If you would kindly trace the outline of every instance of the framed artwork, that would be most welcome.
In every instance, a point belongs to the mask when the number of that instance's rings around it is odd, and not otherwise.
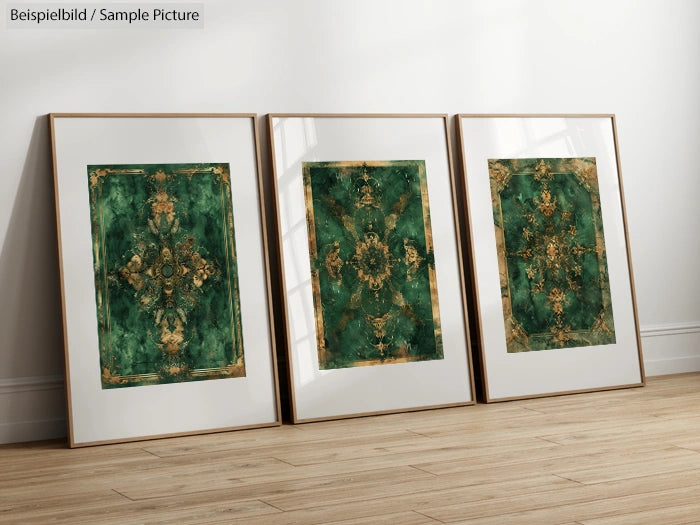
[[[482,367],[485,400],[492,401],[644,385],[644,377],[614,115],[457,115],[457,125],[464,171],[465,205],[469,227],[475,315],[479,329],[479,354]]]
[[[280,415],[271,309],[256,116],[232,114],[50,114],[51,125],[64,328],[70,446],[76,446],[280,424]]]
[[[298,422],[474,403],[465,298],[454,204],[454,189],[446,115],[314,115],[276,114],[268,116],[281,261],[280,276],[286,331],[293,422]]]

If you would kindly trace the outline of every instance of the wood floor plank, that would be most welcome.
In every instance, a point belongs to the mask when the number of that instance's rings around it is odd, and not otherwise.
[[[70,468],[67,475],[58,476],[45,474],[27,481],[26,485],[4,486],[0,500],[5,497],[17,500],[31,498],[36,491],[41,490],[63,495],[78,494],[85,491],[97,488],[112,489],[131,499],[142,499],[190,493],[233,487],[240,484],[236,477],[248,472],[254,472],[260,475],[278,473],[293,467],[273,458],[257,458],[253,460],[237,461],[231,458],[228,460],[204,461],[200,458],[190,458],[189,461],[173,460],[158,460],[156,465],[149,461],[143,464],[115,467],[106,472],[100,471],[75,471]],[[206,485],[203,489],[202,479],[206,479]]]
[[[263,447],[280,446],[307,441],[298,426],[282,425],[283,426],[238,431],[233,433],[229,432],[190,436],[183,438],[171,438],[141,442],[139,448],[155,456],[163,458],[204,453],[211,454],[219,452],[234,452],[238,453],[248,450],[253,450]],[[232,440],[232,434],[236,436]]]
[[[19,524],[43,520],[47,521],[59,519],[59,514],[76,512],[83,514],[98,515],[103,508],[113,506],[124,506],[129,502],[126,498],[109,489],[87,490],[83,492],[70,495],[58,495],[51,493],[40,494],[32,493],[32,497],[23,499],[13,498],[4,506],[0,508],[0,524],[8,523]]]
[[[681,420],[668,420],[655,417],[644,421],[619,421],[617,425],[612,425],[610,421],[607,426],[599,426],[592,428],[576,428],[572,431],[553,434],[541,434],[542,438],[555,443],[564,444],[586,442],[616,441],[627,442],[656,440],[660,441],[669,441],[684,433],[700,433],[700,417],[685,418]]]
[[[376,515],[367,517],[328,522],[328,525],[415,525],[427,525],[441,523],[436,520],[410,510],[409,512],[404,512],[381,515]]]
[[[674,447],[661,454],[631,454],[616,464],[611,465],[603,463],[590,468],[578,469],[571,471],[558,472],[557,474],[565,478],[585,484],[602,483],[611,481],[677,472],[683,472],[693,469],[700,469],[700,452],[691,451]]]
[[[307,441],[288,446],[268,447],[257,449],[256,453],[268,454],[288,463],[297,466],[355,459],[365,457],[373,457],[388,453],[404,451],[417,451],[431,449],[436,444],[430,438],[404,430],[387,433],[377,432],[372,435],[347,435],[340,438],[335,438]]]
[[[515,439],[509,439],[505,445],[506,441],[494,443],[482,443],[480,447],[474,447],[468,444],[456,445],[451,442],[436,442],[429,449],[408,452],[402,451],[391,453],[383,453],[369,454],[362,457],[322,463],[311,463],[307,465],[300,465],[290,470],[282,470],[275,473],[253,472],[247,472],[239,478],[241,482],[252,483],[261,483],[338,474],[346,475],[352,473],[381,468],[388,468],[412,465],[418,459],[424,461],[447,462],[465,457],[474,458],[496,456],[500,453],[514,452],[520,454],[526,454],[537,449],[559,447],[558,445],[535,439],[519,441]]]
[[[512,479],[529,472],[537,471],[543,473],[559,474],[586,468],[606,468],[612,465],[634,463],[656,459],[665,459],[671,457],[685,457],[694,458],[695,452],[653,442],[628,449],[618,443],[610,445],[555,446],[479,457],[456,457],[452,460],[427,463],[416,463],[416,467],[436,475],[443,475],[463,471],[484,482],[491,482],[506,479]]]
[[[372,470],[343,476],[337,475],[295,479],[290,481],[272,482],[257,484],[232,483],[226,488],[229,500],[240,500],[259,499],[283,510],[308,505],[309,495],[314,495],[312,502],[332,500],[342,500],[355,491],[369,490],[370,491],[385,490],[402,482],[406,483],[415,480],[432,480],[435,476],[407,466],[406,467]],[[133,500],[142,500],[158,498],[171,493],[180,493],[179,486],[160,489],[150,483],[144,488],[134,485],[127,490],[117,489],[117,491]],[[200,486],[199,491],[209,490],[208,486],[204,487]],[[216,490],[217,486],[210,489]]]
[[[675,437],[669,440],[669,443],[677,447],[700,452],[700,438],[696,437],[689,438]]]
[[[249,491],[263,501],[282,510],[293,510],[316,505],[320,502],[341,502],[361,499],[363,495],[375,495],[380,492],[389,496],[400,494],[404,485],[410,485],[417,481],[425,481],[429,483],[434,480],[434,476],[428,473],[407,466],[405,467],[387,468],[350,474],[345,476],[327,476],[294,480],[290,482],[268,483],[253,485],[248,485],[239,489]]]
[[[641,501],[655,497],[658,503],[660,492],[667,492],[672,496],[677,493],[684,498],[690,494],[700,494],[700,470],[692,470],[677,474],[656,475],[643,478],[629,479],[613,482],[590,485],[566,486],[558,487],[552,490],[519,495],[504,494],[500,497],[482,501],[467,502],[433,508],[427,507],[415,507],[418,511],[441,521],[450,522],[466,520],[470,519],[474,520],[499,517],[503,523],[520,522],[522,514],[522,519],[532,519],[531,523],[539,523],[545,514],[550,516],[554,523],[571,519],[578,520],[583,519],[574,514],[559,513],[556,509],[560,507],[571,509],[585,508],[600,504],[603,508],[628,502],[637,498]],[[673,500],[669,499],[669,505],[674,505]],[[637,507],[619,507],[630,509]],[[590,520],[590,514],[585,517]]]
[[[72,472],[89,471],[104,469],[127,469],[135,465],[141,465],[147,463],[156,463],[158,458],[140,449],[102,447],[72,450],[77,454],[68,454],[64,444],[58,448],[41,452],[41,461],[37,461],[38,456],[37,452],[19,454],[15,456],[6,452],[0,459],[0,463],[3,467],[0,476],[0,488],[6,483],[16,484],[18,480],[26,478],[35,478],[42,475],[53,476]]]
[[[504,451],[517,446],[520,450],[549,447],[553,445],[538,439],[509,437],[505,439],[472,441],[465,437],[459,437],[455,439],[437,441],[433,439],[416,435],[416,439],[400,442],[386,443],[376,441],[363,445],[327,450],[324,444],[315,444],[315,448],[300,447],[294,450],[283,450],[273,455],[277,458],[296,466],[301,466],[346,461],[355,461],[365,458],[381,458],[385,460],[395,460],[405,464],[417,457],[423,458],[427,461],[438,461],[442,458],[451,458],[465,456],[484,455],[496,449]]]
[[[0,446],[0,524],[192,524],[359,525],[373,523],[514,523],[607,525],[637,523],[687,524],[700,522],[700,439],[700,373],[649,379],[647,387],[323,422],[101,446],[69,450],[63,440]]]
[[[365,518],[438,504],[448,505],[466,501],[479,501],[501,496],[505,493],[512,494],[529,494],[550,491],[558,487],[578,485],[573,482],[552,476],[540,476],[503,483],[493,484],[475,484],[463,473],[443,479],[443,477],[436,478],[432,486],[422,487],[425,492],[408,492],[387,498],[383,492],[377,492],[372,497],[349,501],[345,499],[342,503],[326,501],[320,498],[310,503],[309,507],[285,512],[275,516],[275,525],[320,525],[335,520],[340,512],[347,519],[351,518],[356,519]],[[252,525],[259,522],[256,517],[239,522],[243,525]]]
[[[455,515],[455,509],[449,509],[449,512],[439,512],[421,511],[422,513],[446,523],[469,523],[470,525],[491,524],[495,522],[516,525],[530,525],[534,523],[541,525],[556,525],[573,520],[580,522],[592,519],[617,516],[634,508],[638,512],[647,512],[663,507],[695,504],[697,500],[697,487],[684,487],[684,488],[618,497],[601,497],[582,502],[562,504],[555,498],[541,507],[515,512],[500,512],[494,513],[489,516],[482,515],[464,520],[464,516]]]
[[[141,505],[137,511],[129,511],[135,516],[125,520],[123,516],[116,515],[109,521],[103,521],[102,515],[98,517],[100,525],[138,525],[142,524],[177,525],[196,525],[214,522],[232,523],[241,518],[254,517],[264,523],[275,523],[276,516],[280,514],[279,510],[269,506],[258,500],[245,500],[232,503],[224,501],[215,502],[205,505],[178,506],[166,509],[159,507]]]
[[[434,427],[414,426],[412,430],[425,436],[435,438],[448,439],[452,437],[461,437],[476,442],[491,439],[494,434],[502,433],[505,429],[510,428],[517,431],[522,438],[533,437],[544,437],[586,432],[592,432],[609,429],[613,425],[636,426],[657,425],[661,428],[664,424],[669,425],[665,419],[650,415],[631,415],[609,414],[602,415],[594,412],[587,412],[579,411],[574,414],[532,414],[529,421],[519,421],[505,422],[501,425],[477,426],[469,423],[455,424]]]
[[[581,525],[656,525],[660,524],[667,525],[682,525],[697,524],[700,520],[700,503],[692,503],[675,506],[664,507],[626,512],[612,516],[583,520]]]
[[[453,475],[445,479],[428,478],[415,480],[396,481],[389,486],[380,487],[382,492],[378,492],[376,485],[363,484],[345,488],[352,490],[325,490],[316,497],[314,495],[293,493],[271,498],[263,496],[261,500],[285,511],[308,509],[324,505],[345,506],[349,503],[364,503],[378,499],[379,494],[382,500],[389,500],[391,503],[382,502],[382,506],[387,506],[393,510],[405,508],[417,508],[423,501],[433,502],[447,499],[451,501],[457,500],[461,502],[481,499],[486,491],[472,490],[476,485],[473,480],[465,476],[458,482]],[[533,483],[517,492],[525,494],[549,490],[555,487],[574,486],[570,481],[552,476],[537,486]]]
[[[140,500],[213,490],[221,488],[236,488],[247,485],[238,479],[247,472],[252,472],[274,476],[281,471],[290,470],[290,466],[273,458],[260,458],[250,461],[223,461],[213,464],[203,464],[196,461],[186,465],[179,465],[175,467],[165,467],[152,472],[144,473],[140,478],[114,485],[114,490],[133,500]],[[201,484],[202,477],[207,480],[206,486]]]
[[[263,517],[268,524],[276,521],[271,517],[282,512],[257,500],[237,501],[233,503],[222,500],[205,504],[195,503],[185,504],[181,501],[166,500],[157,502],[124,502],[117,504],[106,502],[102,507],[74,506],[62,506],[52,511],[45,508],[32,511],[12,512],[6,515],[0,514],[0,524],[45,524],[68,525],[75,524],[124,525],[152,523],[180,525],[205,523],[209,521],[221,520],[229,523],[233,520],[246,517]]]

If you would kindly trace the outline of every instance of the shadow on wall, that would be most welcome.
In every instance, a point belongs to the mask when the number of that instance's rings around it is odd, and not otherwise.
[[[0,304],[12,306],[3,309],[0,319],[0,378],[47,377],[63,375],[63,352],[55,209],[48,116],[41,116],[36,119],[8,226],[5,241],[0,250]]]

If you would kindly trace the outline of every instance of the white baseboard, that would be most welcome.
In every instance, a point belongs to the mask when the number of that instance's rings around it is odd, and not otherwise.
[[[65,409],[64,378],[60,376],[42,376],[5,379],[0,379],[0,444],[58,438],[67,436]],[[668,324],[644,327],[640,330],[646,376],[653,376],[700,371],[700,323],[688,323],[684,324]]]
[[[27,377],[0,379],[0,444],[59,438],[67,435],[66,418],[64,380],[62,376],[40,376],[38,377]]]
[[[700,333],[700,323],[676,323],[672,324],[668,324],[646,327],[642,327],[640,330],[640,334],[642,338],[690,334],[695,334]]]
[[[654,360],[645,360],[645,372],[647,377],[675,374],[700,371],[700,356],[690,356],[688,357],[683,357]]]
[[[37,376],[32,377],[22,377],[16,378],[0,379],[0,395],[5,394],[14,394],[22,392],[36,391],[57,390],[63,389],[64,385],[64,378],[61,376]]]
[[[643,327],[640,331],[646,376],[664,375],[700,371],[700,323],[686,323],[682,324],[669,324],[647,327]]]
[[[67,433],[66,420],[62,418],[60,419],[54,419],[14,422],[8,423],[0,423],[0,444],[25,442],[30,441],[36,441],[66,437]]]

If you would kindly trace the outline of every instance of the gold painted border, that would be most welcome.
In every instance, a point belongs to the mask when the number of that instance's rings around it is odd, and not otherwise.
[[[364,166],[383,167],[417,167],[419,182],[425,240],[427,253],[434,253],[430,216],[425,162],[421,160],[375,160],[371,161],[311,161],[302,163],[302,172],[306,213],[307,230],[309,235],[309,253],[311,261],[316,261],[318,257],[318,252],[310,175],[310,168],[320,164],[325,167],[346,168],[355,168]],[[319,368],[325,370],[325,364],[329,350],[325,346],[323,312],[319,271],[311,267],[311,277]],[[433,264],[428,264],[428,273],[436,349],[439,349],[443,360],[444,356],[437,290],[436,272]],[[354,367],[404,363],[422,361],[427,361],[417,357],[407,356],[380,361],[375,359],[354,361]]]
[[[226,163],[200,163],[203,164],[217,164],[217,167],[203,167],[179,168],[170,172],[176,175],[192,177],[201,174],[216,175],[216,169],[220,167],[226,171],[218,176],[222,215],[221,220],[225,230],[224,237],[224,251],[226,255],[227,282],[230,312],[231,337],[234,344],[233,362],[229,365],[213,368],[191,370],[190,376],[209,379],[245,377],[245,366],[235,365],[236,361],[244,354],[238,275],[231,268],[232,262],[236,264],[235,244],[232,211],[233,207],[230,197],[230,166]],[[101,254],[102,289],[96,287],[98,298],[98,318],[101,314],[105,316],[106,334],[100,334],[100,353],[104,352],[107,358],[113,354],[113,337],[111,329],[111,311],[107,269],[105,264],[107,260],[104,227],[104,207],[101,199],[94,218],[97,224],[93,223],[95,264],[96,266]],[[138,382],[142,383],[165,384],[170,383],[158,383],[159,376],[154,373],[113,375],[114,379],[123,379],[131,383]],[[147,176],[146,170],[133,168],[109,168],[108,175],[118,175]],[[103,178],[97,177],[97,183],[90,183],[90,190],[101,191]],[[229,367],[241,368],[242,375],[232,375]],[[119,388],[148,386],[143,384],[126,384]],[[179,163],[182,165],[199,163]],[[229,206],[225,204],[229,196]],[[104,383],[100,382],[104,391]]]
[[[501,288],[505,293],[502,298],[506,336],[506,345],[508,349],[516,336],[512,334],[513,326],[513,320],[518,321],[513,315],[512,304],[511,284],[507,262],[504,227],[495,225],[497,255]],[[605,245],[603,229],[603,224],[597,224],[596,215],[592,214],[590,218],[596,233],[596,246],[601,245],[605,251]],[[493,206],[499,214],[500,224],[504,224],[502,209],[501,193],[493,194],[493,186],[491,186]],[[608,269],[604,264],[603,256],[597,253],[597,257],[599,273],[608,273]],[[611,303],[608,299],[610,294],[609,289],[607,294],[601,292],[601,301],[605,309],[611,308]],[[528,157],[528,158],[549,160],[554,159],[559,160],[571,158],[576,159],[581,157]],[[571,333],[582,335],[596,333],[589,329],[572,330]],[[564,350],[568,348],[579,348],[584,346],[568,346],[543,350],[527,350],[534,351]],[[535,172],[511,172],[511,176],[528,176]],[[526,338],[547,336],[550,334],[544,333],[527,334]],[[550,173],[557,175],[575,175],[571,172],[554,171]],[[596,169],[596,185],[595,190],[599,191],[597,172],[597,166],[594,162]],[[498,160],[522,160],[519,158]],[[608,276],[608,289],[610,288],[609,275]],[[508,350],[508,353],[519,353]]]
[[[434,259],[434,250],[427,182],[427,176],[425,162],[421,162],[418,167],[418,173],[420,185],[424,224],[424,231],[426,243],[426,253],[432,253]],[[428,269],[430,289],[431,303],[433,315],[434,329],[434,334],[436,346],[440,348],[442,353],[442,358],[444,358],[444,351],[442,339],[442,329],[440,321],[440,317],[435,262],[428,264]]]

